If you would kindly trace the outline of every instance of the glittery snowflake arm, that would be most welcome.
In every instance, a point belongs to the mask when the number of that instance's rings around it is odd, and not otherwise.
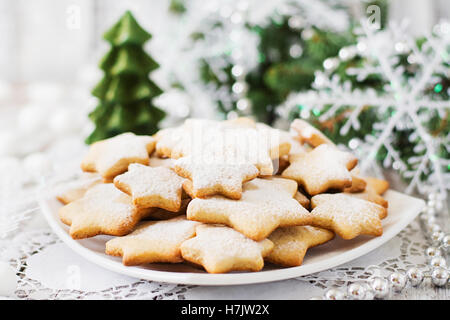
[[[378,92],[372,88],[360,89],[353,87],[351,81],[344,81],[336,74],[332,72],[341,61],[332,60],[324,62],[325,72],[316,72],[314,91],[303,93],[291,94],[279,111],[286,114],[302,105],[301,117],[308,117],[311,112],[321,115],[316,119],[321,123],[336,116],[336,112],[345,107],[348,111],[339,130],[339,135],[346,135],[350,129],[361,130],[361,124],[358,118],[366,106],[374,107],[379,116],[373,124],[374,134],[365,136],[359,151],[361,158],[361,169],[366,172],[382,147],[387,151],[382,164],[400,170],[403,176],[411,181],[406,192],[410,192],[416,187],[423,192],[424,184],[421,178],[425,174],[428,178],[428,184],[435,184],[442,195],[450,188],[448,171],[449,161],[444,157],[440,157],[437,151],[441,148],[448,148],[448,132],[440,135],[433,134],[427,126],[431,120],[433,112],[438,112],[441,118],[447,117],[450,107],[449,99],[441,100],[434,99],[424,92],[432,87],[437,94],[442,88],[437,82],[439,74],[447,74],[450,55],[446,49],[450,44],[450,32],[448,23],[441,23],[419,43],[407,31],[407,24],[391,25],[389,29],[376,32],[366,21],[362,21],[357,45],[352,48],[353,55],[346,53],[351,58],[357,55],[366,62],[362,68],[351,67],[346,70],[347,75],[355,77],[357,82],[361,82],[376,74],[384,84],[382,92]],[[413,155],[403,160],[400,152],[395,145],[395,132],[410,130],[408,141],[414,144]],[[415,71],[410,77],[405,77],[405,68],[399,61],[399,55],[408,55],[408,63],[415,66]],[[340,52],[341,60],[344,55]]]

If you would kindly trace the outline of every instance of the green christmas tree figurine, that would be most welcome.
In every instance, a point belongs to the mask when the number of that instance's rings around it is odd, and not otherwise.
[[[99,99],[99,103],[95,110],[88,115],[95,124],[96,128],[86,140],[86,143],[90,144],[96,141],[108,138],[124,132],[132,132],[136,134],[154,134],[158,129],[158,124],[166,114],[152,104],[152,99],[162,93],[161,89],[148,78],[149,73],[160,66],[149,56],[144,51],[143,44],[152,37],[137,22],[129,10],[127,11],[113,27],[104,34],[103,38],[111,44],[111,48],[101,61],[99,66],[104,72],[104,77],[92,91],[93,95]]]

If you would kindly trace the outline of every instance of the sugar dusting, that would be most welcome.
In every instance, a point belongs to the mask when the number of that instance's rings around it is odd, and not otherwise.
[[[118,176],[113,180],[116,182],[128,185],[131,189],[133,198],[142,197],[150,195],[160,195],[164,198],[172,200],[178,200],[184,179],[180,177],[171,170],[165,167],[151,167],[134,163],[129,165],[128,172]]]

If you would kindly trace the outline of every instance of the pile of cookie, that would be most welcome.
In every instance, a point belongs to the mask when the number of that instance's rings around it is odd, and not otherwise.
[[[126,133],[92,144],[81,164],[84,174],[76,188],[64,190],[57,198],[64,204],[58,211],[62,222],[70,227],[70,234],[73,239],[81,239],[98,235],[116,236],[106,243],[105,254],[122,257],[123,265],[137,265],[151,263],[187,263],[202,267],[209,273],[221,273],[233,271],[260,271],[266,262],[288,267],[301,265],[307,249],[332,240],[336,234],[343,239],[352,239],[360,235],[380,236],[383,232],[381,220],[387,216],[388,202],[381,196],[389,187],[386,181],[359,175],[356,158],[350,153],[339,149],[317,129],[300,119],[294,120],[289,131],[279,130],[246,118],[223,121],[188,119],[181,126],[161,130],[153,136],[138,136],[131,133]]]

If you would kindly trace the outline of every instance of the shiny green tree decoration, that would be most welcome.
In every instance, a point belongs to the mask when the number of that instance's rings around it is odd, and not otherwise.
[[[151,35],[142,28],[135,19],[130,11],[127,11],[113,27],[104,33],[103,37],[111,46],[110,50],[101,60],[99,66],[104,72],[104,76],[92,91],[93,95],[99,99],[98,106],[88,115],[97,127],[85,141],[90,144],[96,141],[108,138],[124,132],[132,132],[136,134],[154,134],[158,129],[158,124],[165,116],[165,112],[154,106],[152,102],[153,98],[161,94],[162,90],[148,77],[149,73],[160,67],[143,49],[144,43],[150,39]]]

